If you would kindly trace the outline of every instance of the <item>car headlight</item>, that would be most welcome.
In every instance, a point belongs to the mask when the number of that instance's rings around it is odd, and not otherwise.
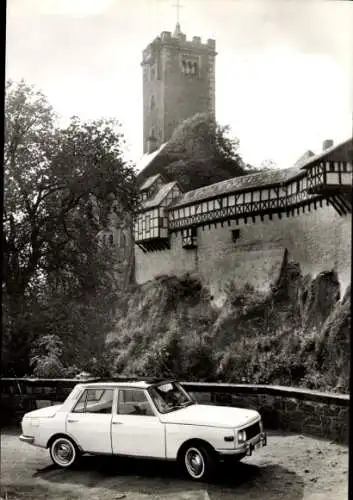
[[[245,430],[242,430],[238,431],[237,439],[238,443],[241,443],[246,441],[246,434]]]

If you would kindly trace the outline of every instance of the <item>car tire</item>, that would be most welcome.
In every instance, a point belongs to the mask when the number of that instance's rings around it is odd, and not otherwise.
[[[50,454],[51,458],[55,465],[62,468],[67,468],[72,467],[77,464],[80,454],[78,449],[75,443],[69,438],[65,436],[60,436],[53,440],[50,446]]]
[[[211,479],[214,474],[216,467],[216,459],[211,449],[203,445],[196,444],[192,444],[186,447],[185,447],[182,453],[181,458],[185,471],[189,478],[195,481],[205,481]]]

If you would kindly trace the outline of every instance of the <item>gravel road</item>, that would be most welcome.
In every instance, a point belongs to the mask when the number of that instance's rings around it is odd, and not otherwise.
[[[22,499],[31,500],[80,500],[84,499],[99,500],[230,500],[238,499],[247,500],[259,499],[264,500],[346,500],[348,496],[348,448],[327,441],[292,434],[274,433],[269,435],[268,446],[242,462],[238,466],[223,468],[217,480],[211,484],[200,484],[184,479],[174,464],[161,462],[141,460],[123,460],[110,457],[85,457],[78,470],[61,470],[54,467],[46,450],[35,448],[18,441],[18,430],[4,430],[1,436],[1,499],[14,500]]]

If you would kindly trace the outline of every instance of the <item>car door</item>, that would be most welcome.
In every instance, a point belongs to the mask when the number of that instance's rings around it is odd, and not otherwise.
[[[120,388],[118,391],[118,399],[116,408],[113,409],[112,428],[112,445],[114,454],[126,455],[144,457],[165,458],[165,425],[161,423],[159,418],[145,390],[132,388]]]
[[[98,388],[91,388],[85,389],[78,401],[70,413],[68,413],[66,421],[66,431],[85,452],[95,453],[112,454],[111,433],[112,412],[115,389],[100,387]]]

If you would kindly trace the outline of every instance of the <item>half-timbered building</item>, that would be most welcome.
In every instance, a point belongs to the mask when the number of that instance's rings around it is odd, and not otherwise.
[[[217,270],[229,270],[234,277],[234,269],[239,267],[241,260],[252,259],[255,247],[258,254],[262,244],[265,252],[270,248],[277,257],[285,250],[291,252],[301,242],[306,245],[303,230],[318,240],[311,243],[311,247],[320,246],[321,237],[327,238],[329,231],[334,241],[327,250],[331,268],[337,267],[350,258],[350,216],[352,209],[352,140],[336,145],[331,145],[319,154],[308,156],[291,168],[271,170],[234,178],[184,193],[176,182],[165,182],[160,174],[147,179],[141,187],[141,209],[135,225],[135,239],[136,277],[138,282],[143,282],[162,274],[179,274],[187,271],[199,273],[205,277],[209,285],[215,284],[214,280],[219,282]],[[307,271],[317,267],[315,252],[311,248],[311,257],[306,256]],[[301,218],[306,214],[304,225],[297,221],[294,225],[289,219]],[[238,248],[248,249],[247,255],[237,253]],[[261,241],[264,223],[268,234]],[[246,232],[246,241],[242,241],[245,227],[253,229]],[[343,264],[343,274],[348,272],[348,266]],[[321,215],[309,216],[316,211],[321,211]],[[311,218],[313,227],[309,228]],[[290,228],[297,226],[297,231]],[[326,234],[319,234],[322,229]]]

